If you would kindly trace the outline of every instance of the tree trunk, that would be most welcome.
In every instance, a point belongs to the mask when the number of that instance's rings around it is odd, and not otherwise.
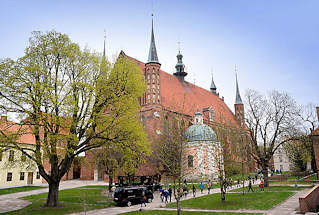
[[[109,175],[109,192],[111,190],[113,183],[113,176],[111,175]]]
[[[56,182],[53,182],[49,183],[49,190],[46,206],[49,207],[57,207],[58,205],[58,199],[59,185],[60,181]]]
[[[180,198],[179,196],[176,200],[177,204],[177,215],[181,215],[181,210],[180,199],[178,198]]]
[[[243,181],[243,196],[245,193],[245,178]]]
[[[224,201],[225,201],[225,195],[224,186],[222,185],[220,189],[221,189],[221,200]]]
[[[269,183],[268,172],[268,167],[263,167],[262,171],[263,171],[264,186],[265,187],[269,187]]]

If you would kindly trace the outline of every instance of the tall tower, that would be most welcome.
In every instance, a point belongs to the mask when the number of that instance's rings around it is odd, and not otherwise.
[[[213,79],[213,73],[212,75],[212,79],[210,87],[211,92],[215,94],[216,94],[216,91],[217,89]]]
[[[183,70],[185,69],[185,65],[184,65],[182,60],[183,56],[180,52],[180,49],[177,55],[177,63],[175,67],[176,68],[176,72],[172,74],[176,76],[181,80],[184,81],[184,77],[188,74]]]
[[[142,101],[142,105],[156,104],[160,104],[161,103],[160,90],[160,70],[161,64],[159,63],[156,49],[154,33],[153,14],[152,15],[152,23],[151,40],[148,58],[147,64],[146,62],[145,66],[145,70],[144,72],[145,78],[147,82],[147,90],[144,96]]]
[[[238,122],[239,122],[240,126],[243,126],[244,124],[244,107],[240,94],[238,85],[237,74],[236,75],[236,97],[234,106],[235,108],[235,117]]]

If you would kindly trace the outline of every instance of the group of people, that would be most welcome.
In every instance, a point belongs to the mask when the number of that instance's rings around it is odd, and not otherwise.
[[[257,183],[257,175],[254,175],[256,176],[251,178],[252,177],[248,176],[249,183],[248,186],[248,192],[252,191],[253,193],[254,191],[252,187],[252,183],[253,184],[255,183],[255,179]],[[260,191],[264,191],[264,179],[263,181],[262,177],[260,177],[260,183],[259,185]]]
[[[168,197],[170,202],[171,202],[172,190],[171,188],[167,189],[165,189],[163,190],[161,186],[159,190],[161,199],[162,203],[163,202],[165,198],[165,203],[168,203]]]

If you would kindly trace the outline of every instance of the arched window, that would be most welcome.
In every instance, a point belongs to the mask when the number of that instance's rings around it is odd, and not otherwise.
[[[193,168],[193,158],[195,158],[191,155],[188,155],[188,168]]]

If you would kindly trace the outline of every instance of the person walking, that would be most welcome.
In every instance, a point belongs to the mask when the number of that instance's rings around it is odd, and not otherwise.
[[[169,192],[166,188],[163,193],[165,199],[165,203],[168,203]]]
[[[254,191],[252,187],[252,183],[251,180],[249,180],[248,191],[249,193],[250,189],[253,193]]]
[[[159,189],[160,194],[161,202],[163,202],[163,191],[161,186]]]
[[[202,182],[201,182],[200,186],[201,194],[203,193],[204,186]]]
[[[193,193],[193,197],[195,197],[196,193],[196,189],[194,183],[192,187]]]
[[[187,184],[185,184],[184,183],[183,188],[184,197],[187,198],[188,189],[187,188]]]
[[[146,207],[146,202],[147,198],[145,194],[145,193],[144,189],[142,192],[141,203],[141,208],[143,206],[143,202],[145,207]]]
[[[264,191],[264,180],[262,178],[260,185],[260,191]]]
[[[170,186],[168,192],[169,190],[169,197],[171,203],[172,190]]]
[[[210,194],[211,186],[212,186],[210,180],[207,185],[208,193],[209,194]]]

